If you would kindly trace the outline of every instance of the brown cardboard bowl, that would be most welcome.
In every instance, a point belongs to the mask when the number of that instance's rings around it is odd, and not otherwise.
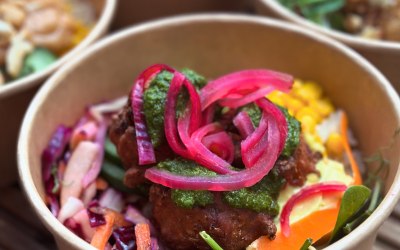
[[[91,0],[98,13],[98,20],[86,38],[81,43],[44,70],[0,87],[0,120],[2,124],[0,132],[0,170],[3,174],[0,178],[0,186],[5,186],[12,182],[17,180],[16,160],[15,156],[18,133],[23,116],[33,96],[41,83],[62,65],[71,60],[106,33],[111,23],[116,7],[116,0]]]
[[[399,68],[400,62],[400,42],[396,42],[376,40],[369,40],[341,32],[324,28],[292,12],[283,6],[276,0],[253,0],[255,3],[255,8],[258,13],[261,14],[285,20],[294,23],[311,30],[331,37],[345,44],[354,49],[375,65],[390,81],[398,93],[400,93],[400,72]]]
[[[39,217],[54,236],[60,249],[92,249],[89,244],[79,238],[57,221],[47,208],[43,200],[44,195],[41,173],[40,156],[55,128],[61,123],[72,125],[83,112],[86,105],[128,94],[134,79],[141,70],[154,63],[166,63],[177,68],[186,67],[192,68],[210,78],[236,70],[248,68],[269,68],[286,72],[304,79],[312,79],[320,83],[336,105],[347,111],[351,127],[359,141],[361,150],[367,155],[388,144],[400,122],[400,101],[395,91],[383,75],[362,57],[338,42],[296,26],[265,18],[240,15],[216,14],[205,14],[176,17],[143,24],[120,32],[98,43],[90,49],[63,67],[45,83],[33,100],[24,119],[20,134],[18,148],[18,157],[20,180],[24,191]],[[389,176],[385,183],[385,197],[377,210],[359,227],[350,234],[327,249],[369,249],[375,239],[377,229],[390,214],[400,195],[400,174],[398,169],[400,157],[400,145],[396,144],[388,157],[391,163]]]
[[[114,29],[118,29],[142,22],[157,18],[160,18],[174,15],[183,14],[205,12],[227,11],[234,12],[249,12],[252,8],[251,0],[196,0],[167,0],[169,1],[161,0],[131,1],[121,0],[118,4],[114,21],[112,27]]]

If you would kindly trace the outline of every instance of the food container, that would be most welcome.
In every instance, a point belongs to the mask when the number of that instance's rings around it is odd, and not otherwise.
[[[116,6],[116,0],[91,0],[98,16],[98,20],[85,39],[79,44],[47,68],[43,70],[0,87],[0,119],[1,123],[0,138],[0,171],[3,173],[0,179],[0,186],[5,186],[12,182],[17,180],[16,161],[15,155],[16,149],[16,143],[21,122],[25,111],[31,99],[41,83],[58,68],[75,57],[87,48],[87,47],[106,33],[113,17]]]
[[[175,17],[147,23],[119,32],[98,43],[63,67],[49,79],[35,97],[26,114],[20,133],[18,148],[18,158],[20,179],[23,189],[35,211],[46,226],[54,236],[60,249],[93,249],[90,245],[71,232],[58,221],[47,208],[43,200],[44,191],[41,173],[41,155],[56,127],[61,123],[71,125],[81,116],[85,106],[101,101],[127,95],[135,78],[140,71],[153,63],[165,63],[178,68],[189,67],[210,78],[237,70],[249,68],[268,68],[289,73],[303,79],[311,79],[321,84],[336,106],[345,109],[350,119],[350,125],[359,141],[360,148],[365,155],[369,155],[388,144],[400,122],[400,100],[396,93],[384,76],[362,57],[338,42],[293,25],[265,18],[241,15],[217,14],[204,14]],[[385,198],[375,212],[359,227],[349,235],[326,249],[370,249],[376,236],[377,229],[390,214],[400,195],[400,173],[398,169],[400,157],[400,146],[397,142],[392,148],[391,154],[387,156],[391,163],[389,176],[385,181]]]
[[[354,49],[375,65],[390,81],[398,93],[400,93],[400,70],[398,70],[398,65],[400,65],[400,43],[388,41],[370,40],[341,32],[322,27],[294,13],[283,6],[276,0],[254,0],[257,13],[289,21],[311,30],[317,32],[327,35],[345,44]]]
[[[205,12],[227,11],[232,12],[249,12],[252,8],[252,0],[217,0],[219,1],[211,0],[187,0],[183,1],[179,0],[157,0],[135,1],[127,1],[121,0],[118,4],[114,21],[112,27],[114,29],[118,29],[126,27],[130,25],[135,24],[157,18],[165,17],[179,14]]]

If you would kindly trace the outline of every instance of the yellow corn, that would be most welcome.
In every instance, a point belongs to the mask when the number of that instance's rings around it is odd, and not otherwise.
[[[335,132],[330,134],[325,144],[326,144],[326,147],[328,154],[334,156],[339,157],[343,155],[344,150],[343,139],[341,135],[339,133]]]
[[[308,116],[312,117],[315,121],[317,123],[319,123],[320,122],[322,117],[321,117],[319,113],[311,108],[311,107],[306,106],[302,108],[296,113],[295,118],[300,121],[302,120],[304,116]]]
[[[301,123],[301,125],[302,131],[310,133],[314,133],[315,132],[316,122],[314,118],[308,115],[306,115],[302,117],[300,121]]]
[[[294,88],[292,91],[293,95],[294,95],[302,100],[306,102],[308,102],[311,100],[318,99],[320,98],[322,94],[322,90],[320,86],[313,82],[307,82],[302,85],[302,86],[298,88]]]
[[[284,99],[283,97],[284,95],[285,94],[279,91],[275,90],[276,91],[273,91],[269,94],[267,96],[268,99],[275,104],[280,106],[284,106]]]
[[[309,104],[310,108],[311,108],[319,113],[322,117],[326,117],[330,115],[334,110],[333,104],[326,98],[321,99],[311,100]]]
[[[304,106],[303,102],[296,98],[289,96],[288,97],[284,99],[284,105],[289,111],[291,113],[294,115],[295,114]]]

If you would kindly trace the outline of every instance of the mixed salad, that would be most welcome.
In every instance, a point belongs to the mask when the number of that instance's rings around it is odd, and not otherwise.
[[[4,84],[42,70],[47,67],[55,61],[61,56],[79,43],[87,34],[95,21],[95,15],[89,11],[83,11],[80,15],[86,17],[81,19],[76,14],[74,9],[79,8],[84,10],[88,10],[87,3],[83,4],[78,1],[72,0],[4,0],[0,2],[0,85]]]
[[[211,249],[307,249],[332,243],[350,232],[371,214],[380,202],[382,183],[379,178],[368,178],[367,183],[374,190],[362,185],[362,179],[353,152],[356,142],[349,132],[345,111],[337,110],[323,93],[322,88],[314,82],[295,80],[289,74],[263,69],[244,70],[231,73],[209,81],[192,70],[186,69],[179,71],[161,63],[146,68],[136,79],[128,98],[122,98],[89,106],[74,126],[59,125],[42,155],[43,177],[48,207],[57,219],[77,235],[98,249]]]
[[[309,20],[325,27],[345,32],[369,39],[377,39],[393,41],[400,41],[400,0],[394,0],[391,1],[383,0],[297,0],[278,0],[281,4],[300,15]]]

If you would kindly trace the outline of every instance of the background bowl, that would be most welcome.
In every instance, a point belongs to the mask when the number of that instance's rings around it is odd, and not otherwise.
[[[21,122],[28,105],[41,83],[62,65],[71,60],[106,33],[111,23],[116,7],[117,0],[91,0],[98,17],[97,21],[85,39],[54,63],[44,70],[30,75],[0,87],[0,120],[2,124],[0,132],[0,170],[2,174],[0,181],[0,186],[5,186],[17,179],[17,175],[15,155],[16,149],[16,143]]]
[[[159,63],[166,63],[178,68],[189,67],[210,78],[233,71],[246,68],[269,68],[290,73],[300,78],[314,80],[321,84],[335,105],[347,111],[352,129],[359,140],[362,151],[368,155],[390,142],[393,133],[400,123],[400,101],[394,90],[382,74],[356,53],[339,43],[301,28],[270,19],[240,15],[212,14],[204,14],[171,18],[143,24],[123,31],[100,42],[62,68],[48,80],[35,97],[28,110],[21,129],[18,147],[19,172],[23,189],[37,214],[54,236],[60,249],[93,249],[88,244],[76,236],[53,217],[43,201],[44,193],[41,173],[40,156],[55,128],[62,123],[71,125],[80,117],[86,105],[100,101],[127,95],[133,81],[138,73],[150,64]],[[391,162],[389,178],[385,182],[385,198],[376,211],[359,227],[349,235],[327,249],[369,249],[375,239],[377,229],[389,215],[400,195],[400,174],[398,169],[400,158],[400,145],[396,144],[388,157]]]
[[[255,3],[256,11],[261,14],[289,21],[316,32],[324,34],[344,43],[357,51],[375,65],[390,81],[398,93],[400,93],[400,72],[399,68],[400,62],[400,42],[396,42],[376,40],[370,40],[341,32],[322,27],[294,13],[283,6],[276,0],[253,0]]]

